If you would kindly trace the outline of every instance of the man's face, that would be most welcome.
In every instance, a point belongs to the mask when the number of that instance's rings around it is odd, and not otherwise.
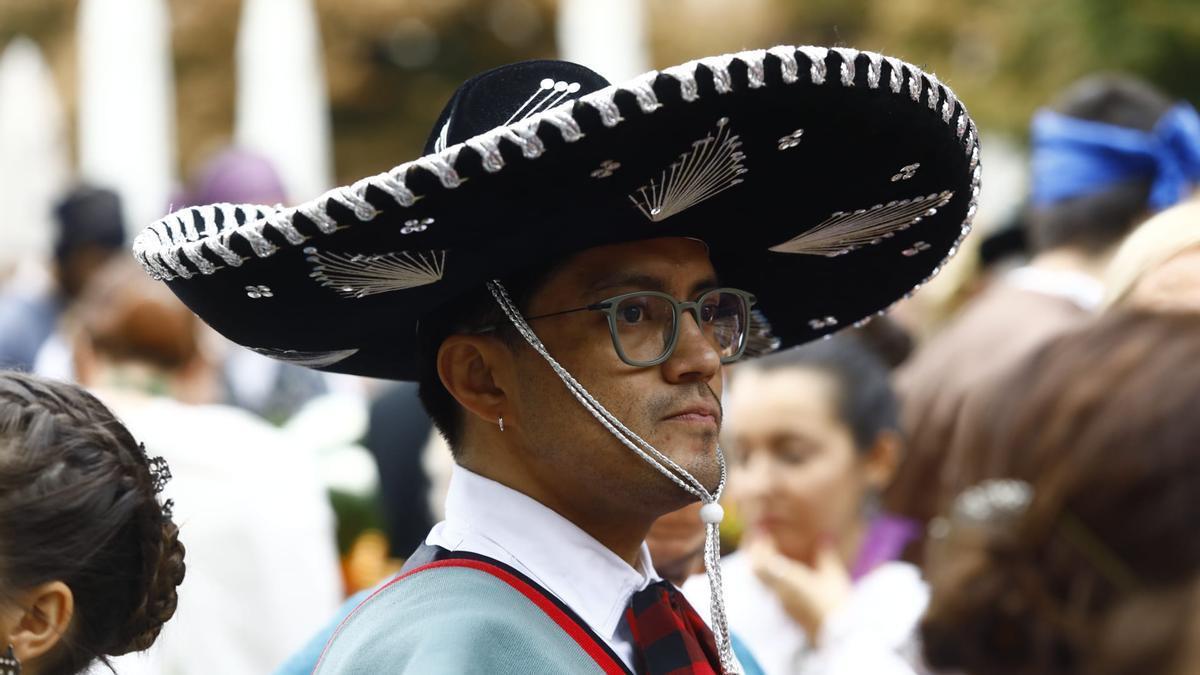
[[[647,442],[688,471],[711,491],[720,481],[717,444],[720,427],[721,363],[717,348],[702,335],[692,313],[682,314],[675,351],[663,364],[640,368],[623,363],[615,350],[605,315],[594,310],[532,320],[531,326],[550,352],[606,409]],[[619,441],[581,406],[543,358],[523,344],[515,356],[521,376],[514,399],[524,421],[521,432],[533,456],[528,470],[540,473],[540,481],[561,493],[573,491],[569,498],[589,500],[593,509],[609,501],[614,508],[630,508],[642,512],[665,512],[695,500]],[[526,316],[536,316],[584,306],[625,292],[662,291],[680,300],[692,300],[718,284],[704,244],[685,238],[667,238],[594,248],[575,255],[548,278],[530,300]]]

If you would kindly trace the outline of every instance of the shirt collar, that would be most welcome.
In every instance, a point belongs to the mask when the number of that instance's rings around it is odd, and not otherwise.
[[[636,569],[566,518],[525,494],[457,465],[453,469],[446,501],[446,522],[456,529],[485,538],[510,555],[527,574],[567,605],[604,638],[614,635],[633,593],[660,579],[652,567],[649,549],[642,543]]]
[[[1091,275],[1079,271],[1055,269],[1047,269],[1025,266],[1010,271],[1005,278],[1010,285],[1025,290],[1061,298],[1066,300],[1089,312],[1098,311],[1104,296],[1104,284]]]

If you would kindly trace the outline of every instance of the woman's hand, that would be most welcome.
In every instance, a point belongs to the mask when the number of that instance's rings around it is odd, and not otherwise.
[[[852,590],[851,577],[835,546],[826,539],[818,547],[813,567],[780,554],[773,541],[763,536],[749,544],[747,552],[753,570],[760,580],[777,594],[787,612],[806,632],[815,645],[825,620],[847,600]]]

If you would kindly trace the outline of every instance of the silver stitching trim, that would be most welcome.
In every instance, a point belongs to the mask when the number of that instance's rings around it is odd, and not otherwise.
[[[654,83],[658,76],[657,71],[651,71],[640,76],[629,83],[628,90],[634,94],[640,108],[643,113],[651,113],[662,107],[653,88]]]
[[[307,238],[296,229],[293,224],[291,218],[287,217],[281,212],[278,211],[265,217],[268,224],[285,237],[289,244],[294,245],[298,245],[304,242]]]
[[[233,267],[240,267],[246,259],[232,250],[229,246],[229,240],[232,233],[227,231],[215,237],[203,241],[209,249],[215,253],[220,257],[228,264]]]
[[[378,213],[374,206],[366,199],[366,190],[370,183],[369,179],[361,179],[351,185],[336,189],[330,194],[330,198],[353,211],[356,217],[362,221],[368,221],[374,218]]]
[[[940,98],[940,83],[934,75],[928,75],[929,82],[928,93],[928,106],[930,110],[937,111]]]
[[[748,86],[752,89],[757,89],[765,86],[765,57],[767,53],[765,50],[755,50],[741,54],[742,60],[746,62],[747,68]]]
[[[216,270],[216,266],[204,258],[201,248],[202,242],[187,242],[181,246],[181,250],[191,263],[196,266],[197,270],[204,275],[208,275],[213,274]]]
[[[256,256],[261,257],[268,257],[279,249],[263,236],[263,229],[267,222],[256,222],[251,224],[241,231],[242,236],[247,240]]]
[[[266,225],[292,245],[307,239],[295,226],[294,216],[301,214],[325,235],[342,227],[326,213],[329,199],[357,206],[366,214],[365,187],[371,185],[388,195],[405,209],[422,199],[406,186],[411,171],[424,171],[435,176],[446,190],[462,184],[453,165],[462,148],[460,144],[360,181],[361,192],[339,188],[290,209],[246,205],[214,205],[215,209],[199,211],[198,223],[190,208],[170,214],[150,225],[134,239],[133,252],[146,271],[157,279],[189,278],[194,274],[181,257],[203,275],[214,273],[219,265],[208,266],[192,258],[206,248],[230,267],[238,267],[248,260],[231,249],[232,237],[240,236],[256,256],[264,257],[279,249],[262,237]],[[524,144],[505,133],[499,137],[517,144],[525,156],[532,157],[544,151],[535,132],[543,121],[555,127],[566,142],[576,142],[585,136],[574,115],[577,101],[567,101],[512,125],[511,130]],[[980,182],[978,131],[965,108],[947,87],[934,94],[942,99],[941,115],[962,139],[972,174],[972,197],[958,242],[970,232]],[[683,101],[696,101],[700,95],[696,81],[696,70],[703,65],[715,74],[738,59],[748,65],[751,80],[757,81],[763,50],[698,60],[665,69],[659,73],[679,81]],[[812,84],[823,85],[827,80],[826,48],[813,46],[776,46],[765,51],[780,59],[783,83],[794,84],[800,76],[799,53],[809,59],[808,75]],[[643,108],[651,102],[643,82],[653,82],[652,74],[644,74],[633,84],[609,87],[580,99],[598,111],[605,126],[614,126],[622,120],[612,97],[621,90],[632,92]],[[918,102],[923,91],[933,86],[920,69],[893,57],[881,57],[891,66],[887,85],[893,94],[907,95]],[[845,65],[838,80],[844,87],[854,65],[849,55],[865,54],[870,62],[867,80],[872,87],[879,55],[839,48]],[[214,222],[217,208],[222,212],[222,224]],[[235,218],[240,211],[244,216],[242,225]],[[194,241],[190,254],[183,247]],[[256,247],[252,239],[257,235],[261,240]],[[934,276],[930,275],[914,291]]]
[[[722,94],[726,94],[732,92],[733,88],[733,83],[729,67],[734,59],[734,55],[724,55],[704,60],[705,64],[712,73],[713,77],[714,87],[717,93]]]
[[[603,125],[610,128],[623,121],[618,107],[614,100],[614,95],[618,90],[614,85],[587,95],[579,99],[579,101],[592,107],[599,113]]]
[[[840,67],[840,77],[842,86],[853,87],[856,74],[856,64],[855,62],[859,52],[856,50],[848,48],[834,48],[834,51],[841,55],[842,59],[842,63]]]
[[[573,115],[571,103],[539,115],[542,121],[546,121],[556,127],[565,142],[572,143],[582,139],[585,135]],[[529,124],[536,129],[536,120]]]
[[[878,89],[882,74],[882,55],[870,52],[864,52],[869,61],[867,78],[869,88],[874,89]]]
[[[789,47],[777,46],[766,51],[780,60],[781,64],[782,77],[784,84],[794,84],[798,79],[799,70],[794,48]]]
[[[900,61],[892,57],[885,57],[885,59],[890,66],[889,87],[893,94],[899,94],[903,86],[903,70],[904,64]]]
[[[410,207],[418,200],[413,192],[407,188],[404,178],[405,173],[402,169],[407,168],[407,164],[401,167],[377,175],[375,179],[375,186],[389,195],[402,207]]]
[[[810,79],[813,84],[819,85],[824,84],[827,74],[827,67],[825,61],[828,53],[828,49],[821,47],[806,46],[797,48],[802,53],[810,59]]]
[[[695,77],[696,67],[700,61],[690,61],[686,63],[664,69],[662,73],[675,79],[680,83],[681,89],[681,98],[687,102],[693,102],[699,98],[698,86]]]

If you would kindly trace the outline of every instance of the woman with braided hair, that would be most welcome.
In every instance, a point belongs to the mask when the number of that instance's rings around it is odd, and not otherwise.
[[[92,662],[150,647],[176,608],[176,587],[184,580],[184,549],[167,505],[157,498],[170,473],[161,459],[151,460],[123,425],[96,398],[75,386],[11,372],[0,372],[0,675],[65,675],[80,672]]]

